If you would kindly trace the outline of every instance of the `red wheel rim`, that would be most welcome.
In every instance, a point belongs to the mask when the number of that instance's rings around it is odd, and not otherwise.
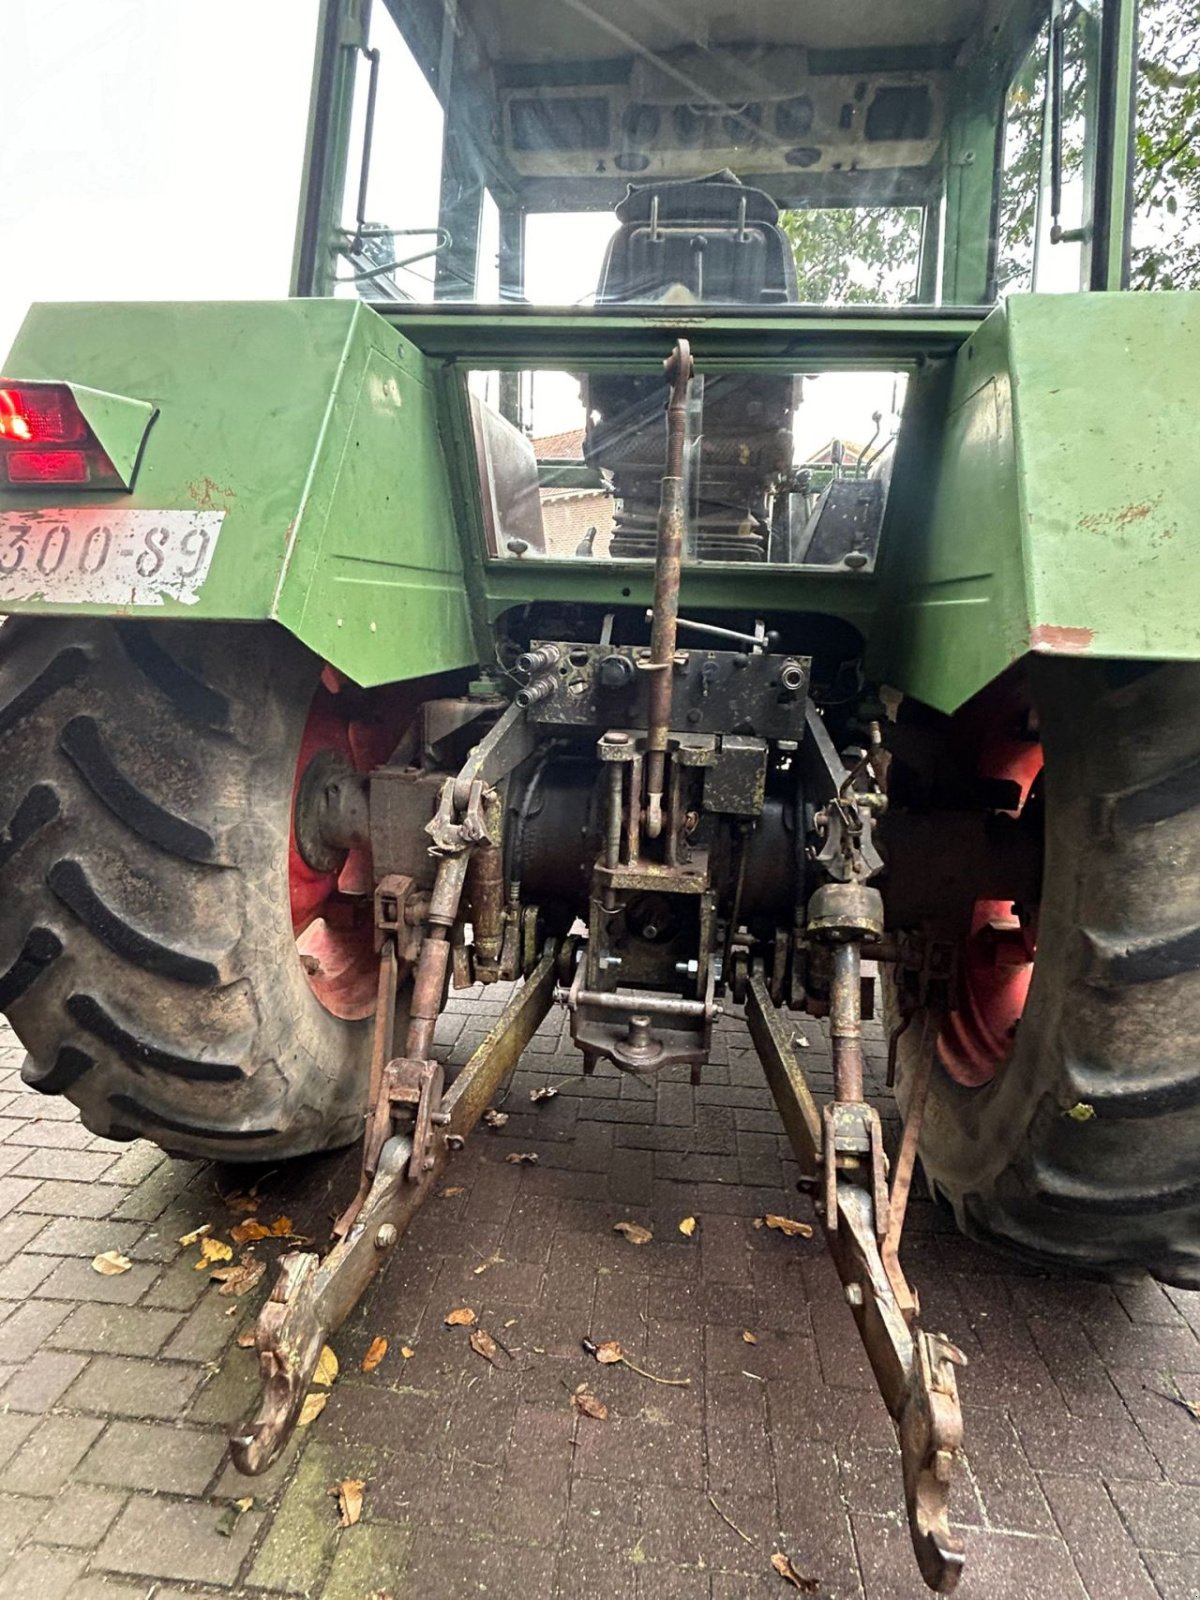
[[[943,1067],[955,1081],[973,1088],[991,1082],[1012,1050],[1033,975],[1036,945],[1037,907],[1019,907],[1007,900],[978,900],[974,906],[970,930],[958,952],[958,1008],[949,1013],[939,1033],[936,1052]],[[1010,815],[1021,815],[1044,763],[1041,744],[1007,730],[1028,720],[1023,710],[1015,719],[1009,706],[991,725],[983,741],[977,769],[981,777],[1008,780],[1019,785],[1019,803]]]
[[[326,666],[312,702],[301,741],[293,780],[293,819],[289,841],[289,882],[291,915],[298,953],[311,989],[328,1012],[345,1020],[358,1020],[371,1015],[375,1007],[378,965],[374,947],[371,862],[368,851],[350,851],[339,869],[325,873],[310,866],[298,851],[295,834],[294,807],[301,780],[313,758],[324,751],[342,755],[357,771],[366,771],[386,759],[397,739],[389,724],[355,719],[355,709],[338,673]]]

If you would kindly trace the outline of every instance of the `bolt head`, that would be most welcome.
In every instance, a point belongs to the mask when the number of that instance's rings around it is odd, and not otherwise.
[[[376,1232],[374,1242],[377,1249],[382,1250],[390,1248],[397,1240],[397,1231],[395,1226],[389,1223],[383,1223]]]
[[[845,1297],[848,1304],[853,1308],[861,1307],[864,1302],[863,1290],[859,1284],[855,1283],[845,1285]]]

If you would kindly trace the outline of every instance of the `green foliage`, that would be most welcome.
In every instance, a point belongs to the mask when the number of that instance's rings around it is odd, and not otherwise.
[[[1138,87],[1132,281],[1136,289],[1200,288],[1200,15],[1193,0],[1142,0],[1139,35],[1141,61]]]
[[[779,223],[792,245],[796,261],[800,302],[817,304],[901,304],[915,295],[922,214],[918,209],[880,206],[783,212]]]

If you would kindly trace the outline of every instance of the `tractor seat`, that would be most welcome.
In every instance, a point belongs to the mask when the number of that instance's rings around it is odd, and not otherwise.
[[[744,185],[727,169],[704,178],[632,186],[615,211],[621,225],[609,243],[596,300],[602,304],[641,302],[754,304],[794,302],[797,295],[795,264],[790,244],[778,224],[778,207],[766,192]]]

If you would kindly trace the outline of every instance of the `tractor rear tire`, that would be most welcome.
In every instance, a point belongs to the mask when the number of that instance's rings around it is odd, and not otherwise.
[[[346,1021],[321,1006],[297,953],[290,908],[289,849],[293,786],[301,740],[321,671],[320,661],[276,626],[17,618],[0,630],[0,1003],[29,1054],[23,1076],[34,1089],[69,1096],[92,1131],[115,1139],[146,1137],[172,1153],[249,1163],[345,1145],[362,1133],[371,1021]]]
[[[1200,665],[1175,664],[1143,668],[1037,661],[1031,675],[1044,752],[1045,860],[1032,984],[1011,1052],[989,1084],[974,1088],[955,1081],[935,1058],[921,1141],[921,1160],[934,1192],[952,1205],[962,1231],[1046,1267],[1119,1278],[1147,1271],[1169,1284],[1200,1289],[1200,687]],[[935,1048],[919,1012],[899,1040],[897,1092],[904,1107],[921,1048]],[[894,980],[885,987],[885,1009],[893,1026],[900,1014]]]

